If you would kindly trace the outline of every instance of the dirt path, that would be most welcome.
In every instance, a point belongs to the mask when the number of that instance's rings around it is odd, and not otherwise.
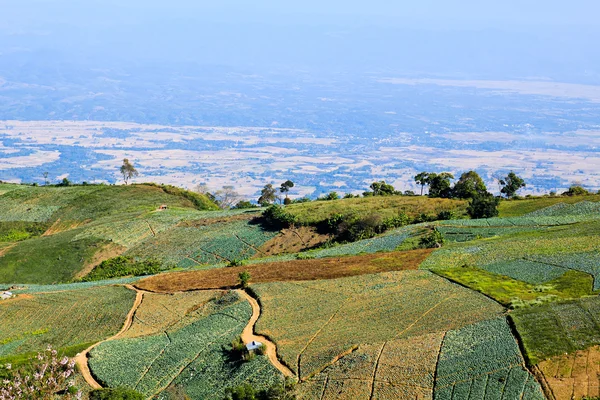
[[[130,285],[125,285],[127,288],[136,292],[136,297],[133,305],[126,317],[125,323],[119,332],[113,336],[102,341],[98,342],[76,355],[75,360],[83,377],[90,387],[94,389],[98,389],[102,387],[93,377],[89,368],[88,361],[88,355],[91,350],[100,344],[118,338],[130,328],[132,324],[134,315],[142,301],[145,291],[139,290]]]
[[[261,310],[257,300],[252,297],[246,292],[243,290],[238,290],[236,291],[252,305],[252,315],[247,325],[244,329],[241,336],[244,343],[248,343],[255,341],[262,343],[266,346],[266,354],[273,366],[279,370],[285,377],[293,377],[294,373],[287,367],[279,361],[275,344],[267,338],[263,336],[254,334],[254,327],[260,315]]]

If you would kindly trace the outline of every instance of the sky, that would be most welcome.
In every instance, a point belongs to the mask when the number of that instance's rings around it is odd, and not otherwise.
[[[136,62],[148,65],[186,63],[255,68],[260,72],[272,67],[337,71],[348,70],[366,72],[381,70],[402,73],[473,78],[515,78],[536,76],[572,82],[600,82],[600,56],[593,51],[600,39],[600,26],[595,22],[600,10],[600,0],[506,0],[500,1],[450,0],[304,0],[300,1],[266,0],[17,0],[0,0],[0,63],[15,63],[10,57],[31,55],[31,60],[43,62],[60,59],[66,62],[86,62],[100,66],[126,66]]]

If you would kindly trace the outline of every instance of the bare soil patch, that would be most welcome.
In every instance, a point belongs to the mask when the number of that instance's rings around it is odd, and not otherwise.
[[[550,390],[555,400],[564,400],[579,399],[587,396],[594,398],[600,395],[600,346],[596,346],[588,349],[575,352],[571,354],[554,357],[548,360],[541,362],[538,366],[544,386]]]
[[[261,246],[259,250],[263,254],[269,256],[273,256],[282,254],[297,253],[307,249],[313,248],[327,241],[330,237],[327,235],[319,234],[314,227],[300,227],[298,228],[283,229],[278,235]]]
[[[141,280],[135,285],[141,289],[149,291],[169,293],[183,291],[205,289],[219,289],[235,287],[239,281],[238,274],[243,271],[248,271],[251,276],[251,283],[286,281],[299,281],[329,279],[391,271],[416,270],[420,264],[433,250],[429,249],[398,252],[378,253],[358,256],[330,258],[269,263],[205,270],[162,274]]]

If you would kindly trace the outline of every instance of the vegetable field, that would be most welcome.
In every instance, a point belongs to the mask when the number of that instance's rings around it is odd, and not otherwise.
[[[396,400],[431,399],[433,395],[433,388],[436,365],[444,333],[435,333],[427,335],[410,337],[406,339],[398,339],[383,343],[368,345],[361,345],[354,351],[344,356],[305,383],[300,385],[300,398],[307,399],[323,398],[328,399],[366,399],[375,398],[385,400]]]
[[[251,363],[242,365],[233,360],[225,348],[243,329],[251,316],[251,306],[233,293],[224,295],[217,291],[213,292],[170,295],[151,295],[144,300],[130,332],[125,337],[103,343],[91,352],[90,367],[97,379],[112,387],[124,386],[136,389],[148,396],[158,395],[171,385],[178,385],[195,398],[220,399],[224,396],[224,390],[236,382],[257,382],[263,385],[279,380],[278,370],[271,366],[266,357],[258,357]],[[222,376],[229,376],[223,381]]]
[[[437,369],[434,392],[435,399],[445,400],[494,399],[506,399],[517,400],[522,399],[541,400],[545,398],[539,385],[533,376],[527,371],[517,343],[510,330],[505,318],[499,318],[485,321],[456,330],[447,332],[442,344]]]
[[[596,296],[563,303],[550,304],[516,310],[511,316],[522,339],[523,345],[530,361],[533,364],[557,355],[570,353],[600,344],[600,298]]]
[[[0,333],[0,357],[39,351],[45,348],[49,342],[56,348],[62,348],[84,345],[99,341],[116,333],[123,325],[125,318],[133,303],[135,293],[123,287],[103,287],[86,290],[30,295],[20,294],[16,299],[0,302],[0,319],[2,326]]]
[[[183,266],[188,266],[208,264],[214,264],[249,258],[257,254],[261,245],[276,235],[276,232],[263,230],[260,226],[251,224],[247,220],[236,221],[191,227],[187,226],[178,226],[148,239],[128,252],[127,254],[133,256],[158,259],[168,264]]]
[[[339,356],[359,345],[378,343],[452,329],[499,315],[503,312],[503,308],[489,299],[423,271],[403,271],[322,281],[273,283],[252,285],[253,289],[258,295],[264,311],[256,326],[257,332],[273,339],[278,345],[278,352],[286,364],[299,375],[301,379],[306,379],[320,372]]]

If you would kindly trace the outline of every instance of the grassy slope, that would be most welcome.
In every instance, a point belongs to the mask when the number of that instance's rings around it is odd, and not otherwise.
[[[133,220],[154,210],[162,204],[166,204],[171,208],[180,208],[188,210],[197,210],[193,203],[188,199],[180,195],[169,194],[159,187],[146,185],[114,186],[37,187],[14,185],[3,185],[2,190],[4,194],[0,195],[0,219],[3,232],[9,232],[15,237],[31,235],[25,230],[34,226],[39,233],[48,228],[49,236],[36,237],[15,243],[0,258],[0,283],[53,283],[69,281],[108,242],[106,238],[85,235],[86,228],[90,223],[99,224],[105,219],[110,226],[114,221]],[[210,210],[216,207],[207,201],[206,205]],[[207,200],[201,196],[199,200]]]
[[[372,197],[348,199],[343,199],[335,201],[317,201],[306,203],[290,205],[286,207],[286,211],[299,218],[300,222],[304,224],[314,224],[324,220],[335,214],[344,214],[353,212],[362,215],[367,215],[375,213],[380,215],[384,218],[396,216],[402,211],[412,218],[423,213],[430,215],[436,215],[441,211],[449,210],[453,211],[458,215],[464,215],[466,210],[467,202],[460,200],[438,199],[431,199],[427,197],[415,196],[381,196],[379,197]]]
[[[550,197],[543,197],[519,200],[505,200],[501,202],[499,207],[500,217],[512,217],[521,216],[537,210],[551,206],[560,203],[573,204],[583,201],[600,202],[600,195],[589,195],[587,196],[578,196],[570,197],[566,196]]]

